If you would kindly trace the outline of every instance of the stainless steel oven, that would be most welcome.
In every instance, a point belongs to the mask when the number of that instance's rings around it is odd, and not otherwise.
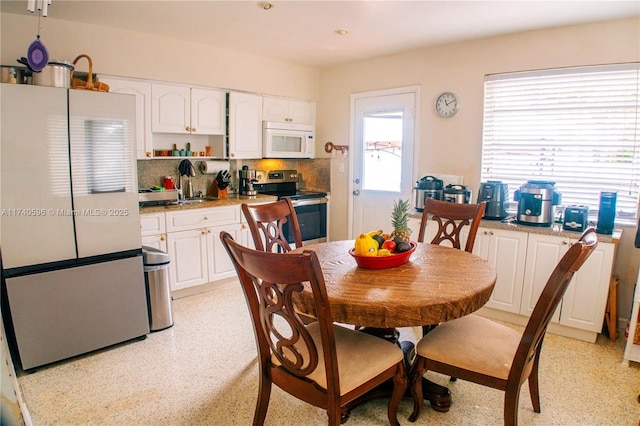
[[[292,203],[299,223],[303,244],[312,244],[327,241],[327,197],[320,197],[318,198],[296,199],[292,199]],[[285,229],[285,234],[289,243],[293,244],[293,237],[289,224]]]
[[[256,170],[254,187],[257,192],[263,194],[275,195],[279,199],[290,198],[294,207],[301,231],[303,243],[309,244],[327,241],[327,205],[328,201],[326,192],[298,190],[297,185],[299,178],[297,170],[276,170],[270,171]],[[287,225],[284,231],[289,243],[293,243],[292,233]]]

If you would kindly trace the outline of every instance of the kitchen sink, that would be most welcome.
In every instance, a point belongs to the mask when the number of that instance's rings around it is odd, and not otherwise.
[[[187,204],[196,204],[206,202],[219,200],[215,197],[196,197],[194,198],[190,198],[185,200],[184,203]]]

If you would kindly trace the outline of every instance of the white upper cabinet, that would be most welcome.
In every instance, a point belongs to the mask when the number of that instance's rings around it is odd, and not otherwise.
[[[105,76],[100,76],[100,81],[108,84],[112,93],[133,94],[136,98],[136,155],[139,160],[152,156],[151,108],[151,84],[149,81],[129,79],[117,77]]]
[[[226,134],[226,123],[225,119],[226,113],[226,92],[208,89],[191,88],[191,132],[195,134],[218,135],[222,135]]]
[[[290,123],[315,125],[316,107],[315,102],[288,99],[264,96],[263,101],[263,120],[268,121],[285,122]]]
[[[226,111],[226,93],[222,91],[202,88],[193,88],[186,86],[152,83],[152,132],[157,133],[169,133],[203,135],[226,135],[225,115]]]
[[[262,139],[263,101],[262,96],[258,95],[236,92],[230,92],[229,97],[229,157],[232,159],[257,159],[262,158]]]

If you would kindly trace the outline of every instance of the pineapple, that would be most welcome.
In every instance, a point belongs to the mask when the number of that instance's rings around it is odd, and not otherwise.
[[[398,237],[408,243],[410,240],[411,231],[408,226],[408,217],[410,208],[410,204],[409,200],[399,200],[394,202],[394,207],[391,214],[392,220],[393,232],[391,233],[391,237]]]

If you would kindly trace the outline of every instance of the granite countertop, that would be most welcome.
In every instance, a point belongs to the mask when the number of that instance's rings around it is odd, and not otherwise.
[[[581,231],[571,231],[563,230],[561,223],[555,223],[551,226],[538,226],[524,225],[511,221],[512,222],[497,220],[481,220],[480,227],[495,229],[500,229],[546,235],[577,239],[581,235]],[[611,235],[598,234],[598,241],[605,243],[618,243],[622,234],[622,229],[616,228]],[[422,216],[422,212],[411,212],[408,217],[421,220]]]
[[[229,194],[229,196],[222,198],[204,200],[201,202],[193,202],[181,204],[173,204],[140,207],[139,214],[163,212],[169,212],[187,210],[202,208],[208,208],[235,205],[246,203],[250,204],[264,202],[277,201],[277,196],[259,194],[255,196],[249,196],[234,194]]]

